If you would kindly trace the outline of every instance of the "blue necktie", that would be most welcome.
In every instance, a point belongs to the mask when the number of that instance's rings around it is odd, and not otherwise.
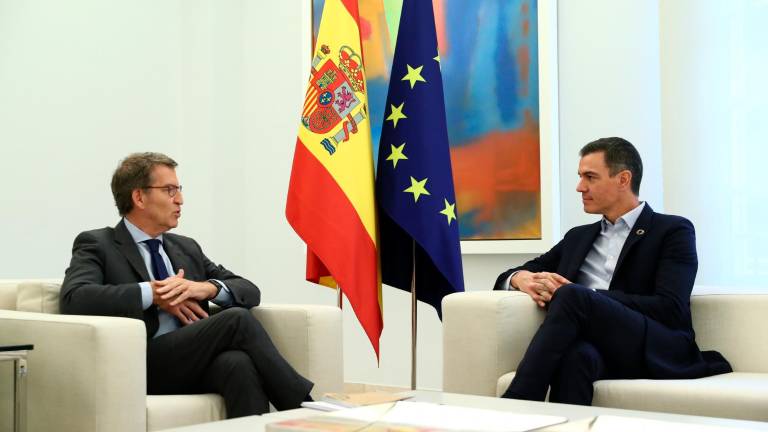
[[[166,279],[169,275],[166,267],[162,257],[159,252],[159,248],[161,244],[161,241],[157,239],[150,239],[143,242],[148,245],[150,252],[152,272],[155,280],[162,280]]]

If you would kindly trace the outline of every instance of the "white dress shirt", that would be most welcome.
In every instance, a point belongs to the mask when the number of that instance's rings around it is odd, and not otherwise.
[[[642,202],[636,207],[618,218],[614,224],[603,217],[601,221],[601,229],[585,259],[574,282],[592,289],[608,289],[622,248],[646,203]]]

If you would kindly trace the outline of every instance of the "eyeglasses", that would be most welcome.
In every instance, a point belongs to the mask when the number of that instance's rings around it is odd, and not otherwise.
[[[163,186],[147,186],[142,189],[160,189],[165,190],[166,193],[171,197],[175,197],[177,193],[182,191],[182,187],[181,185],[175,186],[177,185],[167,185]]]

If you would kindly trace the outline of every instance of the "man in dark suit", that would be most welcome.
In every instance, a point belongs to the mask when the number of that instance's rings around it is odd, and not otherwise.
[[[642,160],[633,145],[622,138],[603,138],[588,144],[580,150],[579,180],[576,190],[581,194],[585,212],[604,216],[601,221],[571,229],[551,250],[519,267],[505,271],[498,277],[494,290],[516,289],[526,293],[540,306],[548,309],[545,319],[533,338],[518,367],[512,383],[502,397],[543,401],[549,388],[549,401],[590,406],[593,394],[593,382],[600,379],[619,378],[683,379],[701,377],[730,371],[730,365],[716,352],[700,352],[695,342],[690,311],[690,297],[697,269],[694,225],[685,218],[657,213],[638,199],[642,172]]]
[[[219,393],[224,397],[229,418],[268,412],[270,401],[278,409],[296,408],[307,398],[313,384],[297,373],[281,356],[261,325],[248,310],[260,303],[260,291],[253,283],[210,261],[193,239],[167,232],[177,226],[183,202],[182,189],[175,172],[176,162],[164,155],[156,153],[136,153],[123,160],[114,173],[111,186],[116,205],[123,219],[114,227],[82,232],[74,241],[72,258],[61,289],[60,300],[62,313],[129,317],[144,320],[147,331],[147,388],[149,394],[170,394]],[[224,310],[209,317],[208,301],[218,304]]]

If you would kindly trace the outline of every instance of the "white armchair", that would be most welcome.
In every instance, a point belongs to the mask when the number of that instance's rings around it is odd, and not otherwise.
[[[698,379],[664,380],[634,379],[596,381],[593,402],[595,406],[768,421],[768,342],[768,319],[765,314],[768,304],[768,295],[694,295],[691,299],[691,308],[697,343],[702,350],[717,350],[727,358],[735,372]],[[509,385],[532,337],[545,317],[544,311],[536,306],[526,294],[518,291],[477,291],[452,294],[443,299],[443,331],[444,367],[443,390],[447,392],[494,396],[502,394]]]
[[[60,280],[0,280],[0,345],[35,344],[28,357],[29,372],[27,388],[28,410],[27,422],[29,431],[125,432],[150,431],[218,420],[225,418],[224,400],[216,394],[192,395],[148,396],[146,392],[146,333],[143,321],[127,318],[67,315],[59,314],[58,300]],[[343,378],[341,311],[335,307],[308,305],[263,305],[251,310],[270,335],[278,349],[297,371],[315,383],[312,394],[315,398],[326,392],[342,390]]]

